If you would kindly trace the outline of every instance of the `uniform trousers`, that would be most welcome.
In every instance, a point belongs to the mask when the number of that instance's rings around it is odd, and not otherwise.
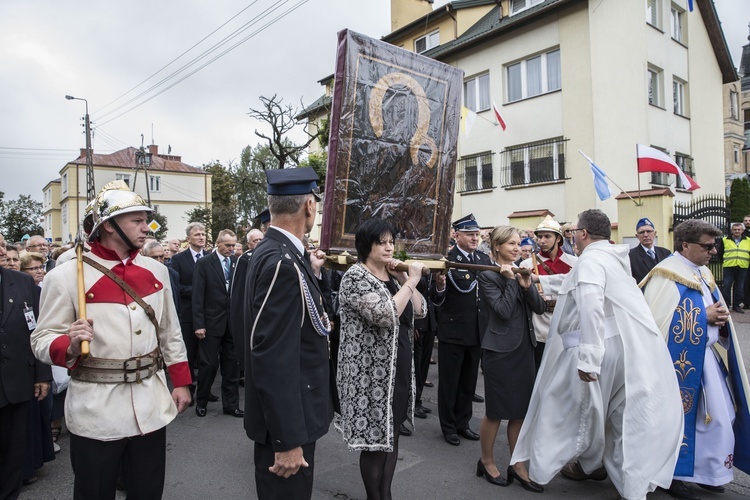
[[[29,407],[29,402],[25,401],[17,404],[7,404],[0,409],[0,499],[14,499],[18,497],[21,489],[23,476],[24,458],[26,451],[26,431]]]
[[[414,360],[415,382],[416,385],[415,404],[422,404],[422,392],[429,372],[430,362],[432,355],[434,345],[435,331],[431,330],[419,330],[419,338],[414,341]]]
[[[102,441],[71,434],[70,444],[71,450],[71,463],[75,477],[74,486],[74,500],[107,500],[115,498],[116,484],[121,466],[128,500],[157,500],[162,498],[165,480],[166,450],[166,426],[149,434],[110,441]]]
[[[458,430],[469,428],[469,422],[473,413],[472,402],[475,391],[481,354],[480,346],[470,346],[455,344],[439,341],[438,346],[438,409],[441,428],[444,435],[451,434],[456,434]]]
[[[308,500],[312,497],[313,487],[315,442],[302,445],[304,459],[310,465],[306,467],[301,467],[297,473],[287,478],[272,473],[268,469],[275,464],[275,454],[270,436],[263,445],[255,441],[254,454],[256,489],[258,500]]]
[[[197,369],[199,360],[198,346],[198,339],[195,334],[192,322],[181,322],[180,323],[181,330],[187,353],[189,367],[191,372],[191,376],[193,376],[193,383],[189,387],[192,396],[195,391],[195,378],[193,375],[193,370]]]

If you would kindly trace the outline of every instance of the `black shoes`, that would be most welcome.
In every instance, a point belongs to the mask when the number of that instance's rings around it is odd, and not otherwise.
[[[460,441],[457,434],[444,434],[444,438],[447,443],[454,446],[458,446],[460,445]]]
[[[425,381],[424,383],[424,387],[433,388],[435,384],[430,381]]]
[[[432,413],[432,411],[431,409],[426,407],[422,405],[421,404],[421,408],[426,414]]]
[[[679,480],[673,479],[669,489],[665,490],[668,494],[680,500],[701,500],[701,497],[696,494],[691,487],[684,482]]]
[[[708,491],[715,493],[724,493],[725,491],[725,487],[720,485],[721,486],[715,486],[697,483],[696,484],[697,486]]]
[[[422,419],[426,419],[427,415],[423,408],[420,406],[416,406],[414,412],[414,417]]]
[[[483,464],[480,459],[477,464],[477,470],[476,474],[478,478],[484,476],[487,481],[492,484],[505,487],[509,485],[510,483],[500,475],[496,477],[490,475]]]
[[[205,417],[207,413],[207,411],[206,407],[198,405],[195,408],[196,415],[199,417]]]
[[[484,403],[485,399],[481,396],[475,393],[472,400],[475,403]]]
[[[536,493],[542,493],[544,490],[544,488],[533,481],[529,480],[527,481],[522,479],[515,471],[512,466],[509,466],[507,470],[507,480],[509,484],[513,482],[514,479],[518,481],[521,486],[528,491]]]
[[[210,393],[208,399],[209,402],[217,402],[219,399],[220,398],[216,395],[212,393]]]
[[[245,417],[244,416],[244,411],[238,408],[233,408],[235,409],[224,409],[223,412],[224,414],[239,418]]]
[[[469,428],[467,427],[468,428],[460,429],[458,430],[458,434],[463,437],[469,440],[476,441],[480,440],[480,436]]]
[[[561,470],[561,473],[565,478],[576,481],[590,480],[601,481],[607,479],[607,472],[603,467],[594,471],[590,474],[586,474],[580,465],[577,461],[566,464]]]
[[[734,306],[733,308],[732,306],[732,311],[742,314],[746,313],[745,312],[740,306]]]
[[[411,436],[412,432],[406,425],[402,423],[399,428],[399,435],[407,436]]]

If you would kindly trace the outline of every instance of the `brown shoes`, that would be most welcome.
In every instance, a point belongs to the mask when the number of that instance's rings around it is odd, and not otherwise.
[[[568,479],[576,481],[591,480],[601,481],[607,478],[606,470],[602,467],[594,471],[590,474],[585,473],[578,461],[569,463],[563,467],[561,471],[562,475]]]

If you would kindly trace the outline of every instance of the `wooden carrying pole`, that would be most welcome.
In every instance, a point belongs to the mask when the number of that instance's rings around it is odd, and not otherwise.
[[[397,271],[408,272],[408,268],[410,263],[419,261],[426,266],[422,273],[426,275],[435,272],[439,272],[454,269],[468,270],[477,272],[486,271],[501,272],[500,267],[495,265],[484,265],[454,262],[443,259],[439,260],[408,260],[396,266]],[[343,254],[326,256],[327,261],[333,267],[340,269],[347,268],[357,260],[347,252],[341,253]],[[513,267],[512,269],[515,274],[527,275],[531,274],[531,270],[522,268]]]
[[[83,270],[83,240],[79,237],[76,242],[77,275],[78,293],[78,310],[80,319],[86,319],[86,307],[85,286]],[[80,345],[81,351],[81,356],[84,358],[88,356],[90,352],[89,347],[89,341],[83,340]]]

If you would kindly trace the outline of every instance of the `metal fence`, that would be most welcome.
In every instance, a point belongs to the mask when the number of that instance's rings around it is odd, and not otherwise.
[[[730,212],[726,197],[722,195],[707,195],[698,197],[689,202],[675,202],[672,230],[684,221],[692,219],[698,219],[703,220],[712,224],[721,230],[723,234],[728,236],[730,232]],[[722,267],[722,263],[717,256],[713,256],[708,266],[714,275],[715,278],[719,284],[723,276]]]

